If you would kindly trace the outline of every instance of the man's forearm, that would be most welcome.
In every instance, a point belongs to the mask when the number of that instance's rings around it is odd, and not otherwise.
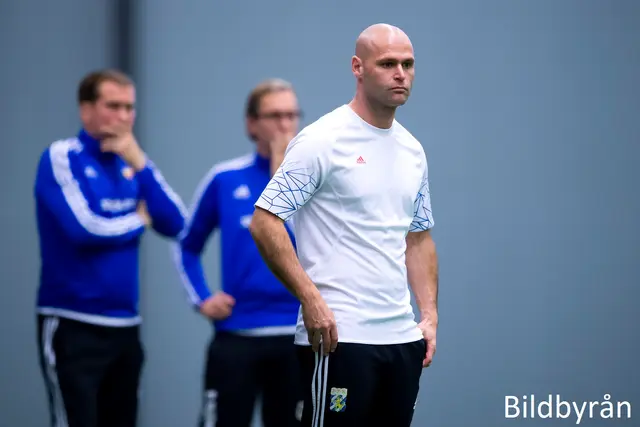
[[[282,221],[269,213],[262,211],[258,208],[253,217],[250,227],[250,231],[263,258],[271,270],[292,294],[303,304],[319,296],[319,292],[302,267],[299,262],[290,238]]]
[[[422,320],[426,320],[436,326],[438,323],[438,262],[435,244],[430,235],[418,235],[429,231],[418,233],[409,233],[407,240],[406,263],[407,268],[408,280],[414,294]]]

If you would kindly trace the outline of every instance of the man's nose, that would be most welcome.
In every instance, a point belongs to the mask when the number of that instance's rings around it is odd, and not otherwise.
[[[277,128],[278,126],[279,131],[284,132],[290,131],[293,126],[293,121],[289,119],[285,118],[281,118],[277,123]]]
[[[406,70],[401,66],[403,65],[399,65],[397,69],[394,77],[398,80],[402,81],[403,80],[406,78]]]
[[[130,119],[133,112],[126,108],[119,108],[118,111],[118,118],[123,121],[126,121]]]

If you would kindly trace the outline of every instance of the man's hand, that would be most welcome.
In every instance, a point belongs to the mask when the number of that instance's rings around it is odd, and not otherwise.
[[[222,291],[220,291],[208,298],[200,305],[200,313],[209,318],[216,320],[223,320],[227,318],[231,315],[233,307],[235,304],[235,299],[230,295]]]
[[[436,327],[429,319],[425,319],[420,322],[418,326],[421,331],[426,342],[427,349],[424,361],[423,362],[423,367],[428,367],[431,365],[436,349]]]
[[[280,155],[284,155],[284,151],[285,152],[288,145],[295,135],[291,132],[281,131],[277,131],[279,132],[274,133],[273,137],[270,142],[270,149],[272,154]]]
[[[148,212],[147,205],[146,207],[146,203],[144,200],[140,200],[137,205],[136,211],[139,216],[141,217],[142,221],[147,227],[152,225],[152,220]]]
[[[293,138],[295,134],[287,132],[283,132],[277,131],[273,136],[270,142],[270,165],[271,175],[273,176],[283,161],[285,152],[289,143]]]
[[[118,155],[131,167],[136,171],[141,171],[144,167],[146,162],[146,158],[145,154],[137,142],[131,130],[123,125],[106,131],[110,136],[101,141],[101,150],[104,152],[110,152]]]
[[[325,354],[335,351],[338,343],[338,335],[336,322],[333,314],[326,303],[319,294],[308,302],[304,302],[301,304],[304,323],[308,334],[308,338],[314,352],[318,351],[322,339],[323,350]]]

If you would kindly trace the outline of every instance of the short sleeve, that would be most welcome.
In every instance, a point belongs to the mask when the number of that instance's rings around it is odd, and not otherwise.
[[[425,158],[425,164],[419,191],[414,202],[414,207],[413,220],[410,226],[409,232],[418,232],[431,229],[434,225],[434,220],[432,212],[430,194],[427,163]]]
[[[300,134],[288,144],[283,161],[256,202],[255,206],[266,210],[286,221],[290,218],[311,199],[321,186],[327,174],[329,166],[327,151],[329,144],[325,141],[320,141],[307,135]]]

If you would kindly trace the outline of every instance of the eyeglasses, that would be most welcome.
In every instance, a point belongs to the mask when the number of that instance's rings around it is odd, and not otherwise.
[[[298,119],[302,117],[302,111],[275,111],[273,112],[269,112],[258,115],[258,118],[270,120],[281,120],[285,119],[292,120]]]

